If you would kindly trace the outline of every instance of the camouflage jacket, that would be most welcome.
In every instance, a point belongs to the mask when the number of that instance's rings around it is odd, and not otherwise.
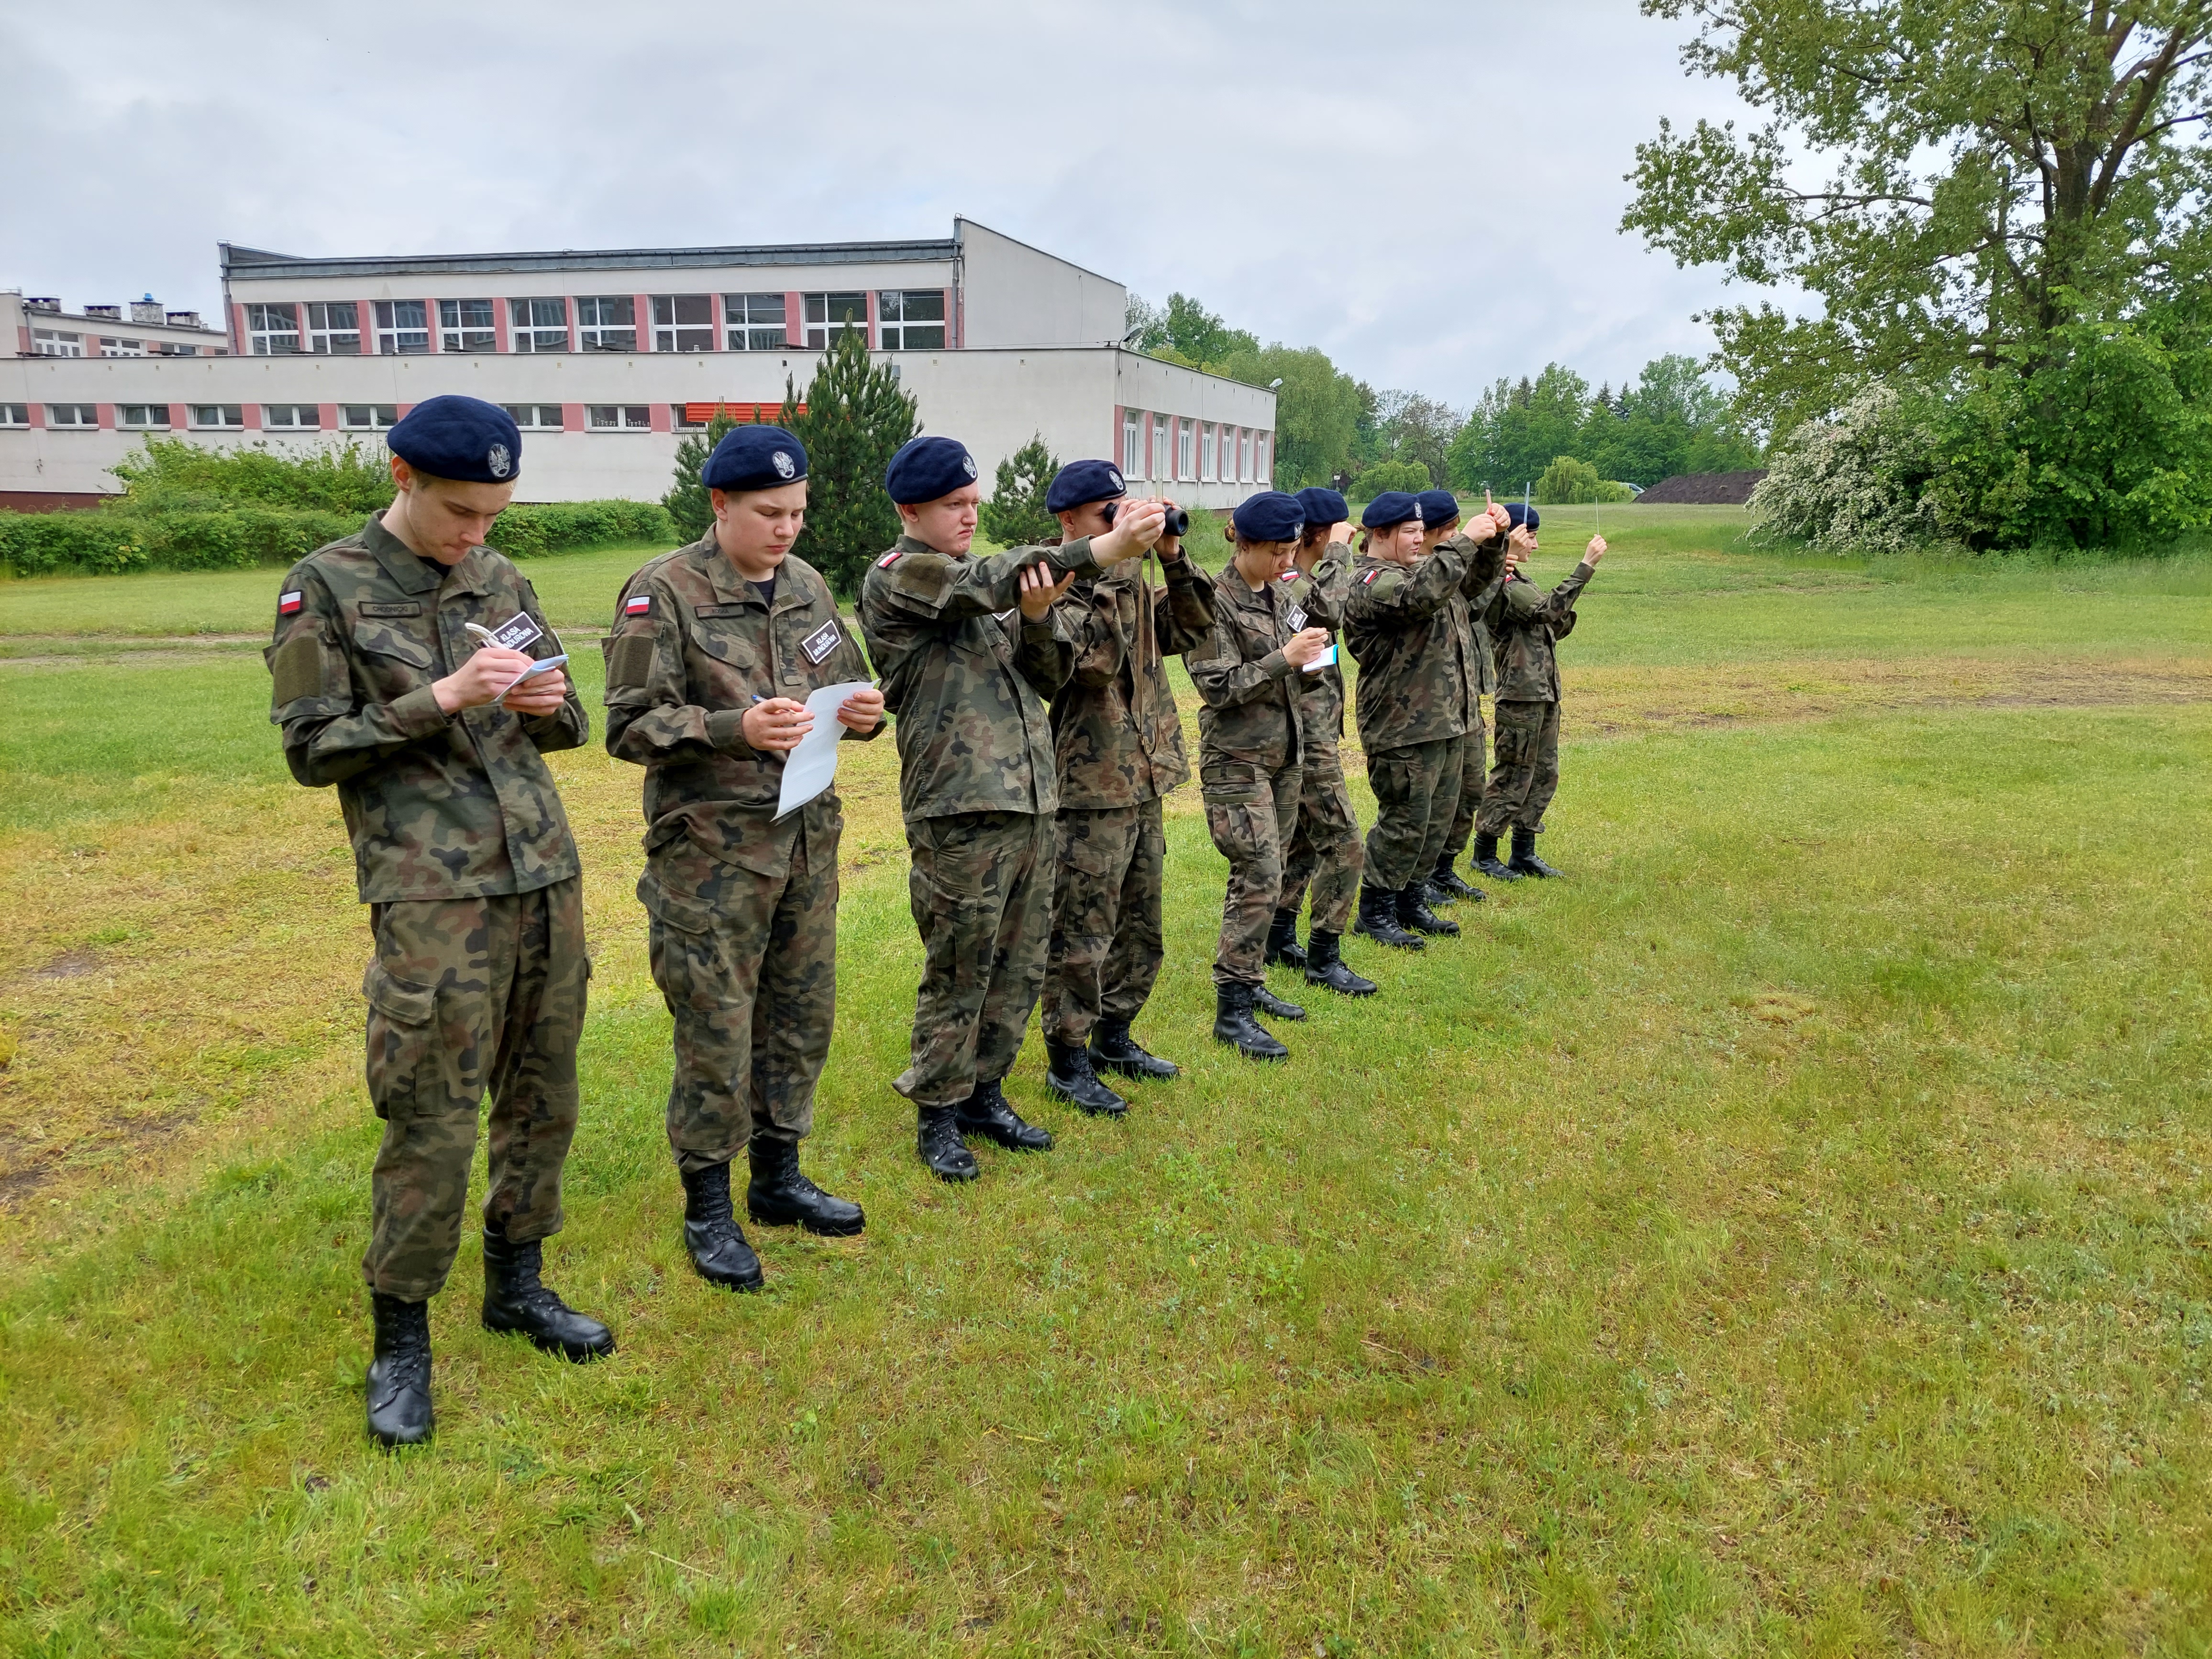
[[[1517,571],[1487,606],[1486,620],[1493,635],[1497,678],[1496,697],[1500,701],[1558,702],[1562,696],[1553,645],[1571,632],[1576,622],[1575,602],[1595,573],[1585,562],[1547,595]]]
[[[827,834],[837,822],[839,803],[833,789],[779,823],[775,819],[785,763],[782,754],[752,750],[741,733],[744,714],[758,700],[779,696],[803,702],[816,687],[869,678],[859,641],[841,621],[826,581],[804,561],[787,556],[778,570],[772,605],[732,564],[710,530],[701,541],[648,562],[625,586],[603,649],[606,665],[607,749],[614,757],[645,766],[644,806],[649,853],[684,835],[711,857],[775,878],[787,874],[793,843],[803,825],[811,836]]]
[[[1502,557],[1495,572],[1486,580],[1477,580],[1483,573],[1473,560],[1460,591],[1462,603],[1458,611],[1463,621],[1478,691],[1486,695],[1495,694],[1498,682],[1493,658],[1494,642],[1485,618],[1489,605],[1502,588],[1505,579]]]
[[[1309,625],[1327,629],[1334,639],[1343,624],[1344,609],[1351,581],[1352,549],[1347,543],[1328,544],[1311,573],[1287,573],[1278,590],[1290,598],[1292,632]],[[1340,666],[1333,665],[1308,678],[1317,683],[1299,701],[1305,748],[1340,744],[1344,728],[1344,684]]]
[[[1188,778],[1181,723],[1165,667],[1165,658],[1183,653],[1209,638],[1214,616],[1214,592],[1204,573],[1185,556],[1162,561],[1166,589],[1152,588],[1139,571],[1142,560],[1115,567],[1107,575],[1079,579],[1057,609],[1067,614],[1075,646],[1073,677],[1053,696],[1050,714],[1055,739],[1060,808],[1094,809],[1127,807],[1167,793]]]
[[[858,607],[860,623],[896,729],[902,815],[908,821],[975,811],[1054,812],[1058,802],[1053,732],[1042,696],[1056,692],[1071,676],[1074,654],[1072,631],[1058,605],[1033,624],[1018,612],[1019,576],[1023,567],[1043,562],[1057,574],[1098,575],[1087,538],[1046,549],[1024,548],[983,558],[945,555],[905,536],[866,572]]]
[[[357,534],[324,546],[293,567],[281,584],[274,634],[264,657],[272,675],[272,712],[293,776],[308,787],[336,785],[356,858],[359,896],[364,903],[531,892],[580,874],[576,847],[543,752],[574,748],[589,740],[589,718],[574,689],[557,714],[526,718],[495,704],[446,714],[431,689],[480,647],[465,623],[495,628],[526,613],[544,633],[526,648],[540,659],[561,653],[529,583],[506,556],[481,546],[441,573],[384,528],[378,514]]]
[[[1300,704],[1313,694],[1320,675],[1307,675],[1287,661],[1282,648],[1296,631],[1287,624],[1292,605],[1279,582],[1253,591],[1231,562],[1213,578],[1215,621],[1208,641],[1185,653],[1185,665],[1202,701],[1199,712],[1201,782],[1211,791],[1218,782],[1224,766],[1273,772],[1302,758]]]
[[[1472,665],[1471,627],[1466,617],[1462,586],[1477,571],[1486,584],[1504,559],[1504,538],[1480,545],[1455,534],[1411,567],[1362,556],[1355,564],[1346,611],[1345,639],[1358,665],[1357,715],[1362,746],[1370,753],[1463,735],[1476,718],[1479,675]]]

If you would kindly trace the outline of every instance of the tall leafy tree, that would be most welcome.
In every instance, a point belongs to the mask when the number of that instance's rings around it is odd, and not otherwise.
[[[660,500],[679,533],[694,541],[703,536],[714,519],[709,492],[700,481],[700,472],[720,440],[738,422],[725,410],[718,410],[703,431],[686,435],[678,447],[671,489]]]
[[[1684,264],[1713,264],[1753,288],[1796,286],[1819,303],[1802,316],[1766,301],[1708,313],[1749,414],[1779,432],[1838,409],[1868,377],[1898,376],[1933,385],[1977,374],[2031,379],[2064,362],[2073,325],[2121,321],[2167,304],[2192,309],[2209,262],[2201,205],[2212,177],[2203,134],[2211,94],[2212,0],[1642,0],[1645,15],[1696,23],[1683,59],[1690,72],[1728,80],[1765,119],[1747,133],[1702,121],[1686,135],[1667,125],[1637,152],[1636,194],[1622,223]]]
[[[1001,546],[1009,548],[1042,543],[1058,534],[1058,522],[1044,504],[1059,464],[1037,434],[1012,456],[998,463],[992,496],[982,503],[978,516],[983,534]]]
[[[873,363],[862,331],[845,330],[834,333],[804,397],[805,414],[789,379],[781,422],[805,444],[809,458],[809,502],[805,531],[799,550],[842,595],[855,593],[870,560],[892,545],[901,532],[900,520],[882,483],[890,456],[920,431],[915,399],[902,391],[891,369]]]

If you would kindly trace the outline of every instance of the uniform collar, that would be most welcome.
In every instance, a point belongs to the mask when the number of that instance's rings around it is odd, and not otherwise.
[[[1224,567],[1217,581],[1217,589],[1228,596],[1232,603],[1246,609],[1274,611],[1274,588],[1284,585],[1273,581],[1256,591],[1251,588],[1233,565]]]
[[[710,530],[690,550],[708,575],[720,602],[764,605],[757,585],[737,570]],[[787,554],[775,577],[774,602],[764,606],[772,613],[804,602],[804,592],[797,578],[792,573],[792,556]]]
[[[897,550],[905,554],[927,555],[963,562],[972,557],[972,553],[945,554],[908,533],[902,532],[897,544]]]
[[[457,564],[438,572],[398,538],[385,528],[381,511],[370,516],[363,533],[364,544],[378,560],[387,577],[403,591],[413,594],[431,593],[449,584],[456,593],[489,591],[489,568],[485,548],[474,548]]]

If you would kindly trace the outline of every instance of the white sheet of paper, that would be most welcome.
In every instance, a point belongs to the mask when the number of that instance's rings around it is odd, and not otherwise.
[[[815,718],[811,729],[787,756],[776,816],[779,820],[823,793],[834,781],[838,763],[839,745],[845,730],[836,717],[841,703],[859,691],[870,689],[873,683],[863,680],[817,688],[806,698],[806,707]]]
[[[1329,666],[1333,665],[1338,661],[1338,647],[1335,641],[1331,641],[1318,657],[1305,665],[1303,672],[1309,673],[1316,673]]]

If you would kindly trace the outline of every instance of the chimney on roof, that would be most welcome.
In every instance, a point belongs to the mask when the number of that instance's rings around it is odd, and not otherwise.
[[[84,313],[88,319],[118,322],[122,321],[122,310],[119,305],[88,305],[85,308]]]
[[[162,325],[165,319],[164,307],[149,293],[140,301],[131,303],[131,320],[135,324]]]
[[[59,313],[62,309],[62,302],[58,297],[40,296],[27,296],[24,301],[27,310],[43,312]]]
[[[200,313],[195,310],[170,311],[166,313],[166,323],[171,327],[204,328]]]

